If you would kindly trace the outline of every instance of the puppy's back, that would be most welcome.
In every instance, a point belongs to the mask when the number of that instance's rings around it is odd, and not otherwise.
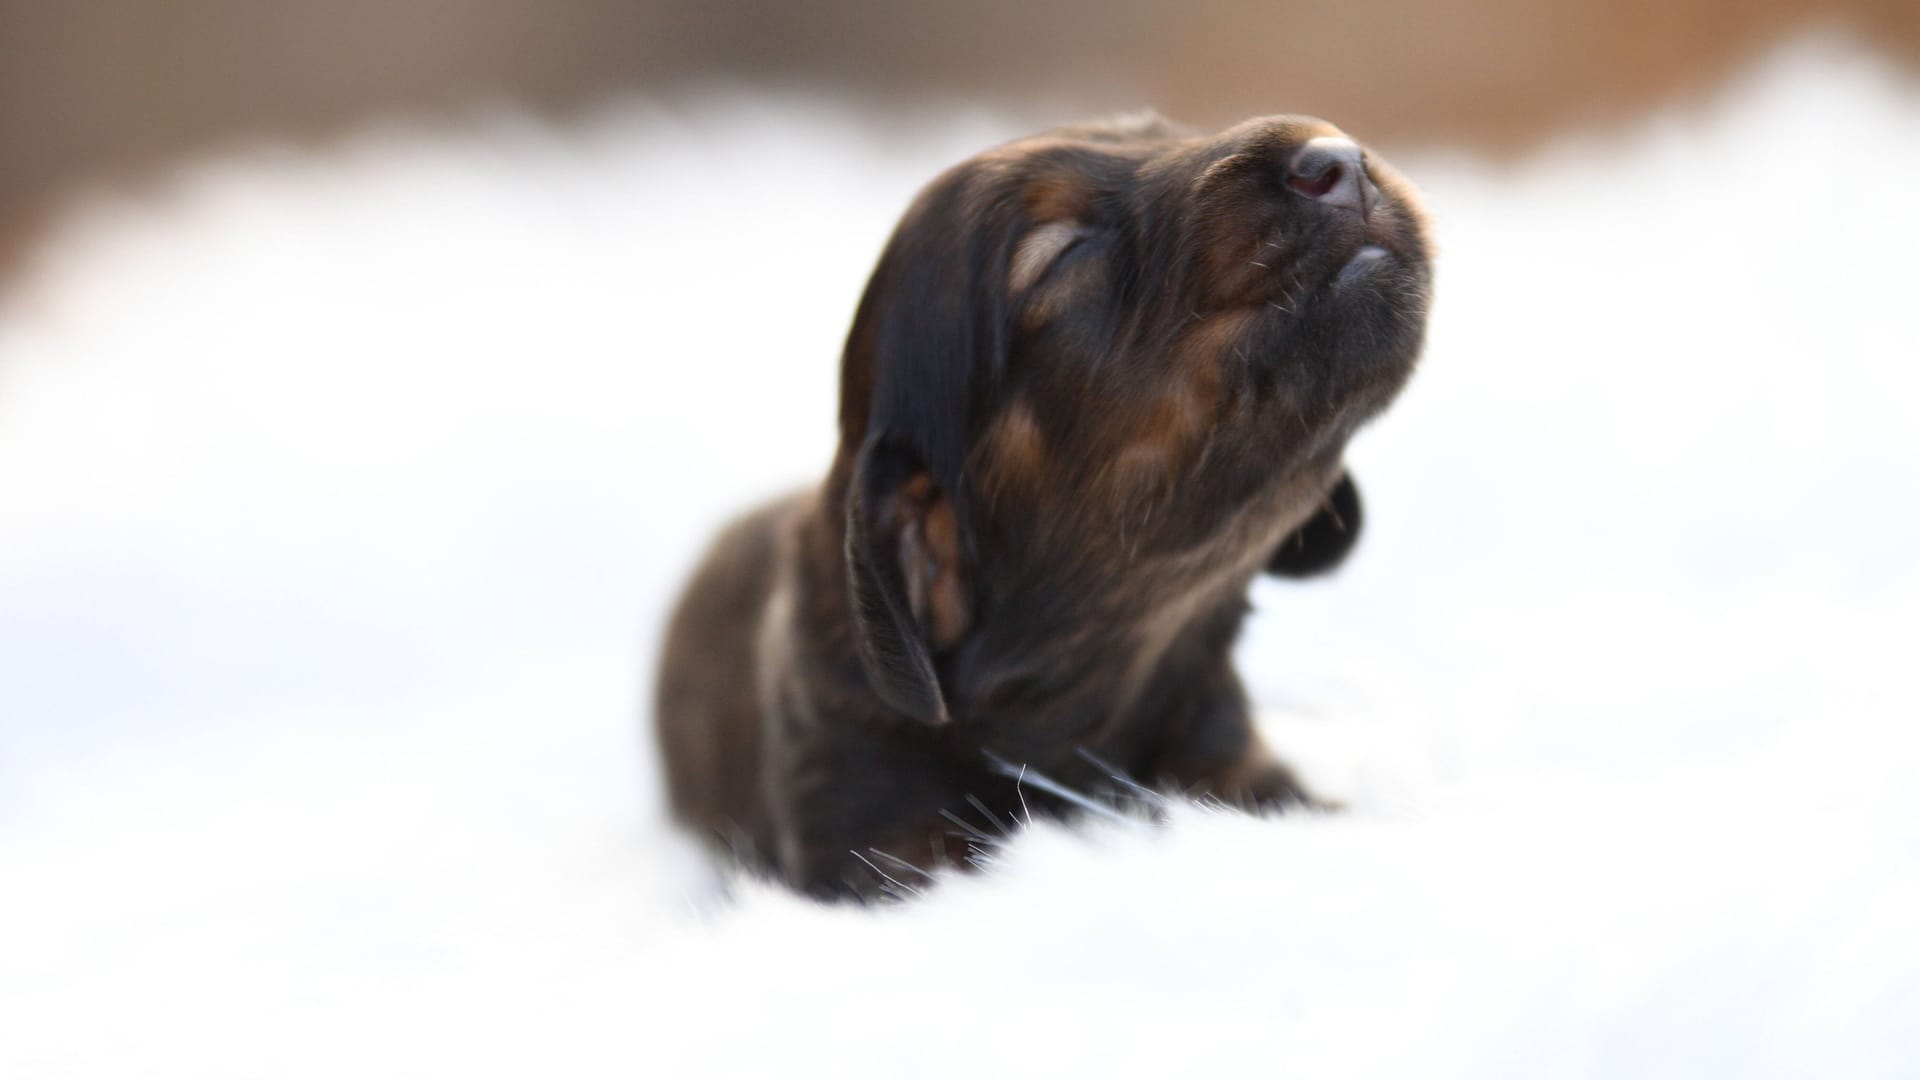
[[[684,824],[730,845],[744,858],[756,862],[770,855],[761,791],[761,731],[756,640],[773,583],[781,532],[806,502],[806,494],[796,494],[759,508],[727,527],[713,544],[679,602],[669,625],[656,687],[655,722],[672,814]]]

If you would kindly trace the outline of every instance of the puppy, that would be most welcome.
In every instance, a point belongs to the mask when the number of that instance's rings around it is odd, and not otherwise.
[[[822,487],[763,508],[725,531],[672,616],[657,686],[657,729],[676,818],[813,895],[868,895],[906,872],[966,859],[969,828],[989,833],[1029,812],[1064,812],[1067,804],[1016,778],[1020,766],[1070,787],[1107,787],[1106,769],[1262,810],[1311,801],[1257,738],[1230,656],[1255,573],[1308,576],[1338,565],[1356,539],[1361,503],[1341,458],[1351,434],[1393,399],[1422,347],[1430,290],[1429,245],[1412,189],[1377,157],[1318,119],[1283,116],[1249,121],[1213,137],[1194,136],[1153,118],[1057,131],[995,148],[942,174],[916,198],[890,240],[860,302],[843,354],[838,451]]]

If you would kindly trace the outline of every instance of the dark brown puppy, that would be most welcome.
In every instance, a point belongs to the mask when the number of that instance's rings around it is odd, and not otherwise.
[[[673,616],[658,685],[659,733],[675,815],[809,893],[868,893],[903,861],[923,868],[964,857],[956,816],[981,827],[1064,806],[994,767],[996,757],[1075,786],[1106,784],[1089,755],[1146,783],[1176,785],[1263,809],[1308,799],[1257,739],[1230,655],[1254,574],[1310,575],[1336,565],[1355,539],[1360,503],[1341,456],[1354,430],[1388,404],[1410,373],[1423,339],[1429,292],[1429,249],[1410,187],[1375,157],[1317,119],[1281,117],[1249,121],[1215,137],[1194,137],[1153,119],[1054,132],[993,149],[939,176],[905,214],[867,287],[843,354],[840,448],[822,488],[758,511],[724,533]]]

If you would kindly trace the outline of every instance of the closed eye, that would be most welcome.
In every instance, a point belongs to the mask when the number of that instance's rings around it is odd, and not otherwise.
[[[1008,280],[1009,293],[1017,294],[1031,288],[1068,251],[1089,235],[1089,230],[1078,223],[1062,221],[1040,225],[1029,232],[1020,242],[1011,261]]]

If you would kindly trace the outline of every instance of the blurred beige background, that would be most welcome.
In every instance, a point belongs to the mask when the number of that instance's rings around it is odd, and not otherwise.
[[[665,92],[723,81],[767,89],[795,87],[896,101],[956,100],[1071,114],[1152,105],[1178,118],[1209,125],[1269,110],[1318,112],[1377,142],[1455,143],[1492,151],[1524,146],[1563,127],[1604,123],[1702,87],[1780,36],[1820,24],[1844,27],[1907,63],[1920,56],[1920,4],[1904,0],[1484,0],[1442,7],[1419,0],[1173,3],[1151,0],[937,3],[880,0],[379,0],[0,0],[0,261],[21,247],[35,213],[76,183],[125,175],[204,147],[253,136],[314,137],[369,119],[504,101],[558,113],[619,91]]]

